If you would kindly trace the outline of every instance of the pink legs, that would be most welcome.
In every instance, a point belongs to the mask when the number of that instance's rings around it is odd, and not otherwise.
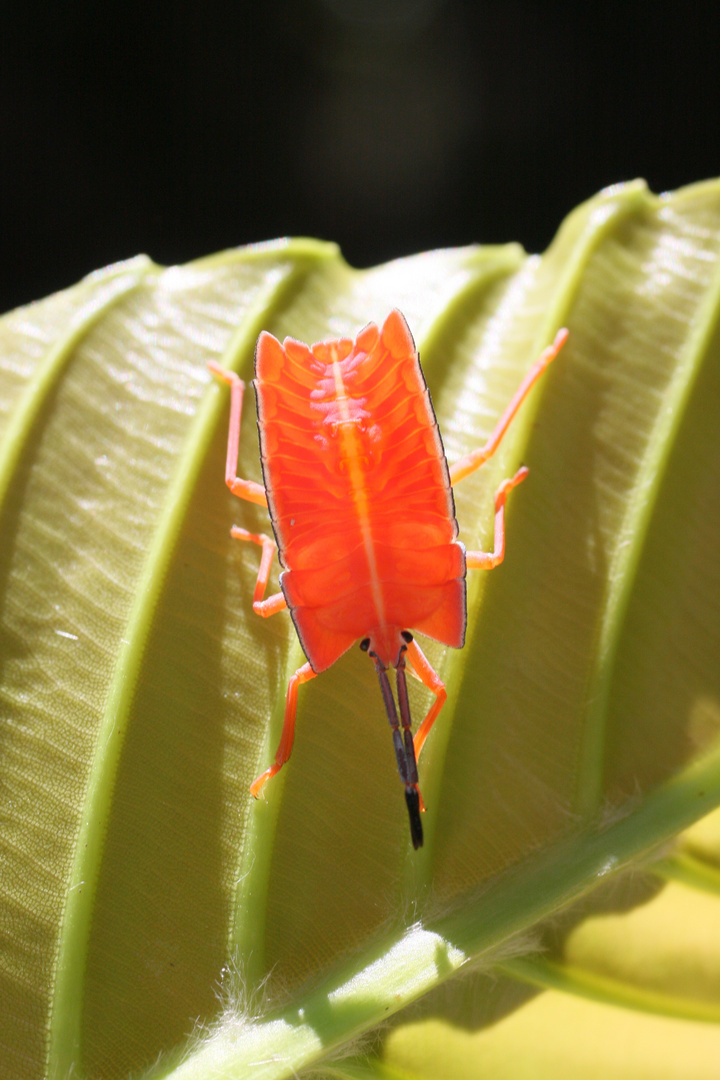
[[[451,483],[455,484],[475,471],[494,454],[509,426],[532,387],[555,358],[568,338],[568,331],[562,328],[557,334],[552,345],[546,348],[527,374],[497,424],[492,434],[484,445],[457,461],[449,470]],[[430,731],[447,698],[446,687],[413,639],[407,646],[407,656],[411,669],[424,685],[435,694],[436,699],[416,733],[414,739],[415,754],[418,759]],[[505,551],[504,511],[508,493],[525,479],[529,471],[524,465],[510,478],[503,481],[497,490],[495,498],[494,545],[493,552],[471,551],[466,552],[466,564],[468,569],[490,569],[503,562]]]
[[[264,784],[277,773],[288,760],[292,752],[297,706],[297,695],[299,685],[317,677],[308,662],[297,670],[290,678],[287,690],[283,728],[274,763],[253,782],[250,788],[251,794],[257,798]]]
[[[260,484],[240,478],[237,474],[237,468],[244,383],[235,373],[226,370],[211,361],[208,365],[211,372],[231,387],[231,407],[226,462],[225,481],[232,493],[241,499],[267,507],[266,489]],[[264,534],[255,534],[235,525],[231,530],[231,535],[236,539],[254,543],[261,547],[262,553],[253,598],[253,609],[257,615],[268,617],[287,607],[284,596],[281,591],[264,600],[271,565],[276,549],[275,541]],[[274,764],[258,777],[251,786],[250,791],[257,798],[266,781],[276,774],[289,757],[292,751],[297,703],[297,691],[300,684],[316,676],[308,662],[293,674],[288,685],[283,729]]]
[[[267,599],[263,599],[269,576],[270,569],[276,549],[275,541],[264,534],[254,534],[238,526],[232,526],[231,533],[233,538],[254,543],[262,548],[262,555],[253,597],[253,609],[255,613],[264,617],[268,617],[286,608],[286,602],[282,592],[275,593]]]
[[[505,547],[504,510],[508,492],[523,481],[529,473],[527,467],[522,466],[513,478],[504,480],[497,490],[495,498],[494,541],[494,551],[489,553],[477,550],[466,552],[466,564],[468,569],[492,569],[504,560]]]
[[[240,478],[237,474],[237,468],[242,406],[245,385],[238,375],[221,367],[213,361],[209,361],[207,366],[213,374],[231,387],[231,409],[227,450],[225,481],[232,493],[240,498],[260,505],[267,506],[266,494],[263,485]]]
[[[212,360],[208,366],[212,373],[231,387],[231,407],[226,462],[225,481],[232,493],[242,499],[261,505],[268,506],[264,486],[255,482],[246,480],[237,476],[237,468],[244,383],[235,373],[222,368]],[[276,547],[275,541],[263,534],[255,534],[235,525],[231,530],[231,535],[236,539],[255,543],[263,549],[253,599],[253,609],[257,615],[268,617],[287,607],[281,591],[263,600]]]
[[[562,328],[557,334],[552,345],[546,348],[528,372],[497,424],[492,434],[484,445],[460,459],[450,467],[450,479],[452,485],[474,472],[495,453],[504,435],[530,390],[556,356],[568,338],[568,331]]]
[[[568,331],[562,328],[557,334],[552,345],[546,348],[528,372],[514,395],[487,442],[481,447],[462,458],[449,468],[451,484],[455,484],[476,470],[494,454],[509,426],[532,387],[555,358],[568,338]],[[528,474],[528,469],[523,465],[513,477],[504,481],[497,490],[495,500],[494,549],[491,553],[467,551],[467,569],[490,569],[503,562],[505,550],[504,510],[508,492],[524,480]]]
[[[436,673],[414,639],[407,645],[407,658],[412,671],[423,684],[435,694],[435,700],[417,731],[413,739],[416,758],[418,758],[430,731],[447,698],[447,693],[445,685]]]

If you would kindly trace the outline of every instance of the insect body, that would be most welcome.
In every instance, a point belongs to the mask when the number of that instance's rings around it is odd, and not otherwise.
[[[500,485],[495,497],[495,539],[493,552],[467,551],[459,540],[451,486],[491,457],[529,390],[563,345],[568,333],[563,329],[527,374],[487,443],[449,468],[413,340],[403,315],[393,310],[381,328],[369,323],[356,337],[323,341],[310,347],[287,337],[282,344],[265,331],[259,337],[255,358],[255,382],[264,486],[236,476],[244,383],[235,374],[210,363],[211,370],[231,386],[232,398],[225,482],[238,497],[268,506],[276,540],[235,527],[233,537],[260,545],[262,554],[252,608],[265,617],[288,607],[308,661],[289,680],[282,737],[273,763],[250,787],[254,797],[289,758],[293,743],[298,687],[329,667],[357,640],[373,660],[392,732],[400,778],[404,783],[413,846],[423,843],[417,758],[446,697],[446,689],[409,631],[415,630],[454,648],[463,647],[466,621],[465,569],[494,567],[504,558],[504,507],[508,492],[528,475],[525,467]],[[413,739],[406,682],[406,666],[435,694],[435,700]],[[263,599],[276,546],[281,564],[281,592]],[[387,672],[396,669],[398,707],[394,700]]]

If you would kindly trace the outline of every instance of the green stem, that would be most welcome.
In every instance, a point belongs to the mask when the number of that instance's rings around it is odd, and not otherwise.
[[[236,1080],[252,1075],[254,1080],[281,1080],[319,1061],[349,1041],[372,1029],[453,975],[469,961],[492,963],[492,951],[593,889],[608,876],[622,871],[662,842],[720,804],[720,746],[646,797],[630,816],[599,832],[581,832],[503,875],[475,897],[466,897],[451,913],[415,926],[366,950],[349,968],[332,972],[303,997],[302,1007],[292,1005],[260,1022],[234,1017],[193,1048],[179,1066],[160,1067],[151,1075],[174,1080],[204,1080],[209,1073]]]

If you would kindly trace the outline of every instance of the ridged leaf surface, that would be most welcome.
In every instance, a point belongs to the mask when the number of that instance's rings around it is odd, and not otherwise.
[[[692,1056],[695,1077],[709,1076],[720,1050],[720,832],[709,812],[720,803],[720,185],[711,182],[658,198],[638,182],[605,191],[569,216],[546,255],[529,257],[516,245],[431,252],[365,271],[351,270],[333,245],[297,240],[238,250],[169,270],[138,258],[0,320],[0,1077],[286,1077],[310,1067],[340,1076],[679,1076]],[[461,537],[469,547],[491,546],[493,490],[524,461],[531,475],[508,502],[506,563],[490,573],[470,573],[468,640],[462,653],[426,645],[450,695],[420,760],[426,844],[417,854],[410,846],[404,802],[372,664],[356,649],[301,691],[294,756],[257,803],[247,789],[272,758],[281,727],[285,684],[303,657],[286,613],[261,621],[250,610],[259,551],[230,540],[231,523],[267,531],[265,511],[232,498],[223,483],[229,395],[206,371],[212,359],[251,379],[254,342],[261,329],[311,342],[353,332],[400,307],[414,331],[450,462],[483,441],[534,358],[564,324],[569,344],[525,404],[496,457],[455,491]],[[239,473],[261,479],[251,393],[244,414]],[[424,688],[411,688],[416,717],[430,704]],[[361,1055],[354,1040],[375,1033]],[[678,848],[668,843],[696,821]]]

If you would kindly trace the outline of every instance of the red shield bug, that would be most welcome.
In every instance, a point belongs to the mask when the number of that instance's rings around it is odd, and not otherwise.
[[[355,336],[306,345],[288,337],[282,344],[267,332],[260,333],[255,354],[255,386],[264,486],[236,476],[244,384],[237,375],[211,363],[210,370],[232,388],[225,481],[237,497],[268,507],[275,539],[234,526],[232,536],[259,545],[262,551],[253,604],[254,612],[267,617],[288,607],[308,662],[291,676],[287,690],[283,730],[274,762],[249,788],[255,797],[288,760],[292,749],[299,686],[328,668],[357,640],[374,662],[393,739],[399,773],[404,786],[413,847],[423,844],[417,759],[448,694],[414,638],[411,629],[456,649],[464,644],[466,621],[466,569],[491,569],[504,560],[504,509],[508,493],[529,474],[525,466],[500,484],[495,496],[494,551],[466,551],[459,537],[451,487],[491,458],[528,392],[564,345],[569,332],[561,330],[528,372],[486,443],[448,468],[436,419],[410,330],[401,312],[392,311],[380,330],[372,322]],[[413,738],[406,680],[407,665],[436,698]],[[281,592],[263,599],[276,548],[281,566]],[[386,672],[396,669],[397,707]]]

